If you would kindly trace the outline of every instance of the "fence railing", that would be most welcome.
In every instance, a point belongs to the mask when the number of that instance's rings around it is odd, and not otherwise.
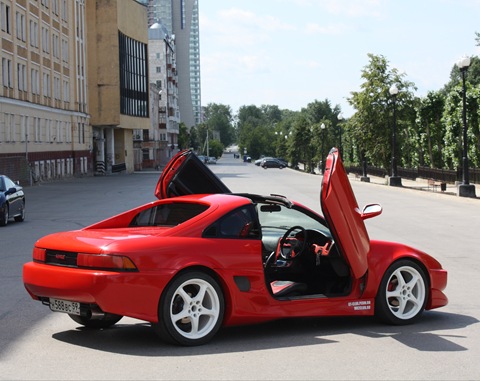
[[[463,174],[461,167],[456,170],[439,169],[421,166],[417,168],[404,168],[398,167],[397,170],[399,176],[403,178],[414,180],[418,178],[429,179],[433,179],[442,182],[450,183],[461,182]],[[383,168],[371,166],[367,166],[367,175],[379,177],[385,177],[391,173]],[[480,168],[469,168],[469,182],[472,183],[480,184]],[[346,166],[345,168],[347,172],[356,174],[363,175],[362,167],[356,166]]]

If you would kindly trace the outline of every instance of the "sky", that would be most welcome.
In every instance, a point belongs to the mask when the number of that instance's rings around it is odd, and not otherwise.
[[[276,105],[283,109],[298,111],[312,102],[329,100],[333,108],[338,105],[346,118],[352,116],[355,111],[348,103],[352,91],[360,91],[362,70],[369,64],[368,53],[385,56],[390,69],[396,68],[405,75],[405,79],[414,83],[417,88],[415,95],[422,97],[430,91],[438,91],[449,81],[451,69],[462,56],[479,56],[480,48],[476,46],[475,33],[480,31],[480,0],[234,0],[199,0],[199,8],[202,105],[216,103],[230,106],[234,114],[243,105]]]

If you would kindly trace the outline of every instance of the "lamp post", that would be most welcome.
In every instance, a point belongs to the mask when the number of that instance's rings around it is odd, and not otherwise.
[[[324,141],[325,141],[324,137],[325,133],[325,129],[326,127],[324,123],[322,123],[320,127],[322,132],[322,143],[321,156],[321,160],[320,164],[321,168],[321,173],[323,176],[325,167],[324,164]]]
[[[337,116],[339,123],[338,122],[339,138],[339,149],[340,157],[343,159],[342,139],[342,127],[340,123],[342,122],[343,118],[343,114],[341,113]]]
[[[363,182],[370,182],[370,178],[368,177],[367,170],[367,161],[366,156],[365,149],[362,149],[361,151],[362,169],[362,175],[360,179]]]
[[[392,97],[393,101],[393,126],[392,149],[392,157],[391,161],[392,169],[392,175],[389,179],[389,186],[402,186],[401,177],[397,173],[396,149],[396,98],[399,92],[399,91],[395,84],[390,87],[389,92]]]
[[[463,142],[462,173],[462,184],[458,185],[457,192],[458,196],[467,197],[476,197],[475,192],[475,186],[469,183],[469,174],[468,151],[467,121],[466,116],[466,86],[465,79],[466,73],[470,64],[470,59],[468,56],[464,56],[458,61],[457,65],[459,68],[462,75],[462,90],[463,108],[462,112],[463,124]]]

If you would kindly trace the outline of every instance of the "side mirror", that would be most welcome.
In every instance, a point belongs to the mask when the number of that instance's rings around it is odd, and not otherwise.
[[[370,218],[380,215],[382,213],[382,209],[381,205],[377,204],[367,204],[363,209],[361,214],[361,218],[364,220]]]
[[[9,188],[9,189],[5,191],[5,195],[8,195],[16,193],[16,191],[17,191],[15,187],[13,187]]]

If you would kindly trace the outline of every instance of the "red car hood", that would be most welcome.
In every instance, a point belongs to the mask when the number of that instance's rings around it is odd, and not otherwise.
[[[327,157],[321,192],[321,200],[322,210],[331,230],[333,236],[340,250],[349,263],[356,278],[362,277],[367,272],[367,255],[370,249],[370,240],[355,197],[345,170],[337,149],[333,148]]]

